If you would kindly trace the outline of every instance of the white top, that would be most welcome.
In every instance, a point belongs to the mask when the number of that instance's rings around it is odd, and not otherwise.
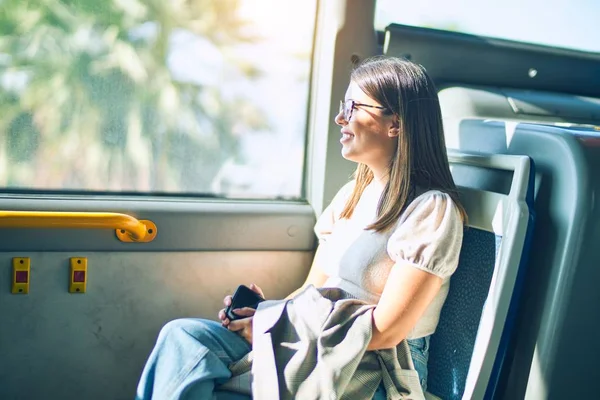
[[[381,191],[370,185],[365,189],[350,219],[340,219],[339,216],[356,183],[352,180],[340,190],[318,220],[315,229],[325,261],[323,267],[324,271],[329,277],[323,287],[339,287],[360,299],[373,304],[378,302],[393,264],[405,264],[433,274],[443,279],[442,287],[422,317],[410,333],[407,338],[412,339],[423,337],[434,333],[438,323],[441,310],[448,293],[450,277],[457,268],[463,233],[463,225],[459,210],[448,194],[435,190],[424,192],[413,200],[401,215],[396,225],[385,232],[379,233],[364,228],[376,220],[376,213]]]

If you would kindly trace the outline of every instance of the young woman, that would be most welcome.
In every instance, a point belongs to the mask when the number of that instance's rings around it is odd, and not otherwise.
[[[335,121],[341,128],[342,156],[358,164],[354,179],[343,187],[317,221],[315,230],[320,242],[309,274],[303,286],[289,296],[293,296],[309,285],[317,287],[339,287],[358,298],[376,306],[373,312],[373,335],[367,350],[392,348],[406,338],[424,390],[426,386],[429,337],[435,330],[449,287],[449,279],[457,267],[466,215],[459,202],[446,155],[441,115],[436,88],[423,67],[405,60],[379,57],[365,61],[352,72],[349,86]],[[243,308],[235,312],[247,318],[229,321],[222,309],[219,313],[220,323],[197,319],[182,319],[170,322],[162,330],[140,380],[137,395],[139,399],[160,398],[211,399],[216,384],[230,378],[228,364],[241,358],[251,350],[253,309]],[[385,391],[381,385],[374,398],[385,398]],[[223,300],[227,307],[231,301],[231,295]],[[251,284],[252,289],[263,295],[261,289]]]

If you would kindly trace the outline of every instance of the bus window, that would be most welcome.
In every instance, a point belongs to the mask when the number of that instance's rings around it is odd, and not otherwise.
[[[301,194],[311,55],[316,11],[316,0],[284,4],[275,0],[256,2],[248,0],[165,2],[135,1],[58,1],[25,3],[19,0],[2,1],[0,20],[0,187],[10,190],[203,194],[213,196],[255,198],[299,198]]]

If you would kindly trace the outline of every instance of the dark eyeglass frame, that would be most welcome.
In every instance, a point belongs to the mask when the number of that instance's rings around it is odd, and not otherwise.
[[[339,112],[342,113],[345,121],[350,122],[352,116],[353,110],[360,106],[361,107],[373,108],[378,109],[385,110],[388,108],[381,106],[371,105],[357,102],[353,100],[349,100],[345,101],[340,99],[340,105]],[[345,106],[347,103],[351,103],[350,107]]]

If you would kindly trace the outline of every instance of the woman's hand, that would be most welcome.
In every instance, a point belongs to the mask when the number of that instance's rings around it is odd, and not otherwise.
[[[255,309],[247,307],[243,308],[237,309],[232,310],[236,314],[240,316],[247,317],[245,318],[239,319],[232,321],[230,321],[227,327],[229,330],[237,333],[250,343],[252,343],[253,323],[253,317],[256,311]]]
[[[231,295],[227,295],[223,300],[225,307],[218,312],[218,317],[223,327],[227,327],[230,322],[226,314],[226,308],[230,306],[232,301],[232,297]]]
[[[239,309],[234,309],[233,312],[238,315],[246,318],[230,321],[225,312],[227,307],[231,305],[233,296],[229,295],[224,298],[225,309],[219,310],[218,317],[222,324],[222,326],[227,328],[232,331],[237,332],[243,337],[251,343],[252,341],[252,321],[255,310],[251,308],[247,307]],[[255,284],[251,284],[249,288],[260,295],[261,297],[265,298],[262,289]]]

